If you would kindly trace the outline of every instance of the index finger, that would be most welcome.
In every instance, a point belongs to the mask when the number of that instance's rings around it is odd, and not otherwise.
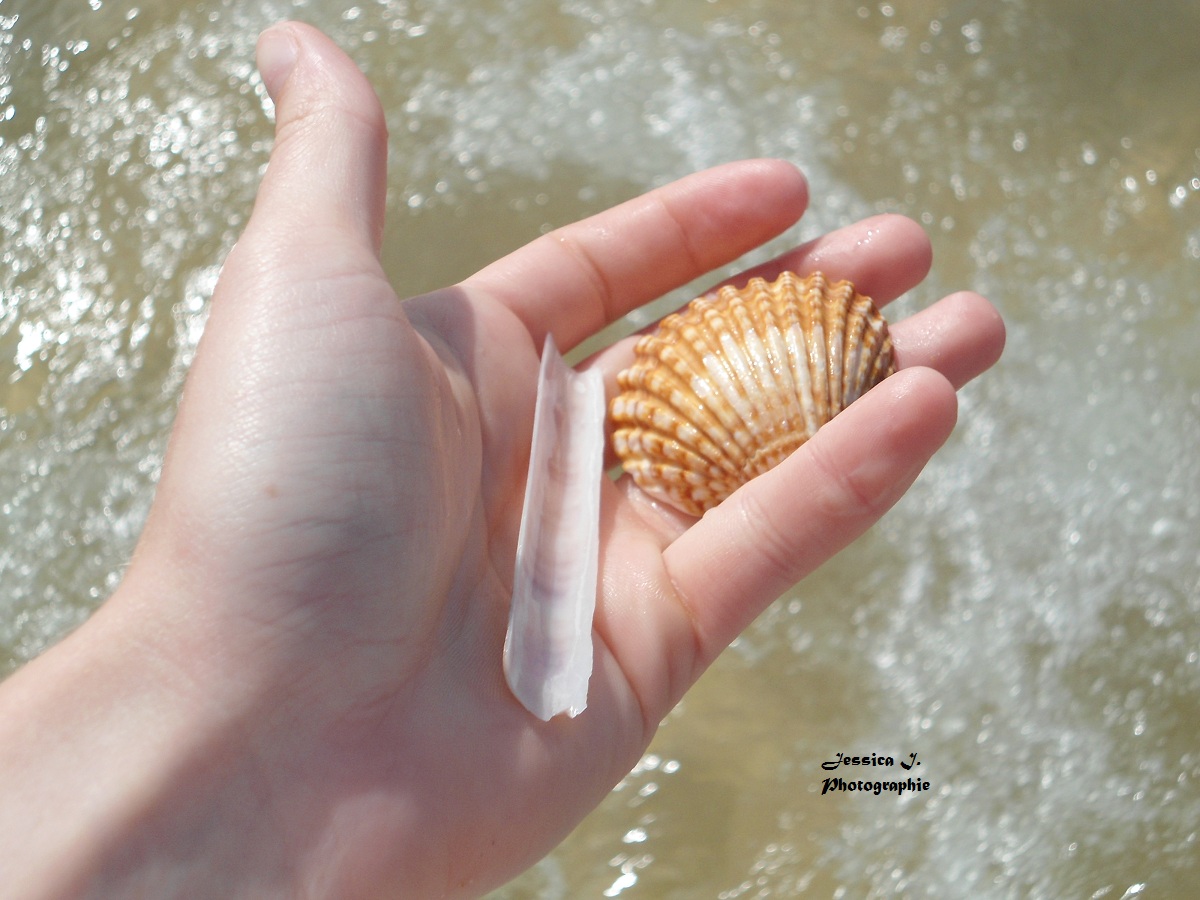
[[[736,258],[782,232],[797,221],[808,203],[807,183],[797,168],[782,160],[749,160],[724,165],[684,178],[587,219],[556,230],[478,272],[465,283],[508,307],[525,323],[537,347],[551,330],[559,346],[567,349],[641,305]]]

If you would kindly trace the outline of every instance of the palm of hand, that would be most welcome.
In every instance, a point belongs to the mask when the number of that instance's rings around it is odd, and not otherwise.
[[[582,728],[556,723],[544,730],[506,691],[500,665],[528,452],[538,360],[533,337],[513,313],[478,290],[456,288],[400,304],[373,259],[327,241],[324,257],[341,260],[336,270],[321,273],[298,257],[281,265],[302,275],[261,284],[252,231],[230,258],[188,387],[159,492],[169,513],[156,509],[146,540],[180,529],[182,519],[212,601],[204,611],[227,654],[249,662],[274,706],[255,725],[288,734],[288,747],[265,746],[260,765],[288,821],[325,821],[330,810],[365,790],[381,799],[370,815],[374,840],[394,841],[428,860],[466,846],[493,844],[493,853],[527,864],[568,830],[634,762],[649,738],[641,712],[612,665],[597,661],[609,684],[593,689],[592,714]],[[540,825],[544,837],[530,849],[523,835],[519,852],[504,846],[511,811],[555,797]],[[428,815],[452,797],[475,814],[440,831]],[[305,743],[304,734],[326,752],[300,757],[289,748]],[[321,786],[297,797],[296,783]],[[421,810],[419,829],[406,820]]]

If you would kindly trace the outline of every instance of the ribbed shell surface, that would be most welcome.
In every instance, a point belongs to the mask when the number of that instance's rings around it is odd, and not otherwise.
[[[740,289],[728,286],[692,301],[684,310],[664,318],[656,331],[638,340],[634,365],[617,376],[621,392],[612,403],[613,445],[625,468],[644,491],[690,515],[700,516],[750,479],[774,467],[859,396],[894,371],[892,346],[886,322],[869,297],[859,294],[848,280],[830,283],[818,272],[804,278],[785,271],[773,284],[757,277]]]

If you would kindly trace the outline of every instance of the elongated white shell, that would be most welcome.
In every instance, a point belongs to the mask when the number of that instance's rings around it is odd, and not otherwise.
[[[592,621],[595,604],[599,545],[600,487],[603,476],[605,402],[602,377],[597,370],[579,373],[567,366],[547,334],[540,367],[529,468],[517,549],[513,595],[503,657],[506,679],[514,695],[532,713],[545,721],[562,712],[573,717],[586,709],[588,684],[593,664]]]

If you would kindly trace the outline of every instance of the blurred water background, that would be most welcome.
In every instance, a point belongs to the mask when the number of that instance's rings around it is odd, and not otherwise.
[[[368,71],[388,111],[391,171],[385,266],[401,295],[453,282],[540,233],[710,164],[759,154],[791,158],[809,174],[814,203],[801,226],[750,261],[867,214],[896,210],[922,221],[935,241],[934,275],[894,310],[913,310],[960,286],[988,294],[1006,317],[1010,343],[999,367],[963,393],[958,431],[902,504],[865,538],[770,608],[667,721],[645,759],[563,846],[495,897],[1188,898],[1200,883],[1200,42],[1200,6],[1189,1],[935,0],[831,4],[808,0],[181,0],[0,0],[0,675],[15,669],[84,619],[116,585],[148,508],[173,412],[221,261],[244,224],[270,148],[272,110],[252,62],[256,33],[279,17],[303,18],[329,32]],[[930,790],[901,797],[821,793],[825,762],[840,753],[917,754]],[[895,777],[899,768],[852,771],[858,777]]]

